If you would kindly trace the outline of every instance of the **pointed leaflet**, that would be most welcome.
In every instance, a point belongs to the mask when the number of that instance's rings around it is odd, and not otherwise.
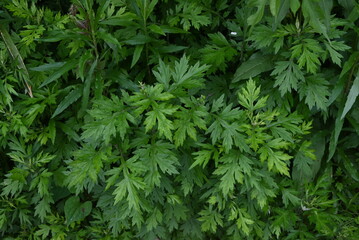
[[[147,132],[153,128],[157,121],[157,127],[159,131],[159,136],[164,136],[171,141],[172,141],[172,131],[174,128],[172,121],[167,118],[166,119],[166,115],[172,115],[177,109],[177,107],[173,107],[172,105],[168,105],[164,103],[160,104],[155,108],[151,111],[146,113],[147,116],[144,122],[146,128],[146,132]]]
[[[299,93],[300,99],[301,99],[305,98],[305,102],[309,107],[311,109],[315,106],[320,109],[325,111],[327,107],[327,100],[328,102],[327,96],[329,95],[328,88],[328,83],[326,79],[319,75],[314,75],[316,76],[311,76],[307,77],[305,81],[301,82],[299,85]]]
[[[252,166],[252,160],[247,157],[240,152],[232,150],[229,154],[224,155],[219,161],[223,162],[219,166],[214,172],[213,174],[222,176],[221,181],[219,186],[222,191],[224,196],[227,196],[229,192],[233,191],[236,183],[243,184],[243,180],[245,175],[250,175],[252,169],[251,164]]]
[[[331,135],[329,145],[329,150],[328,159],[327,161],[331,160],[331,159],[334,155],[335,151],[336,152],[338,140],[343,127],[344,121],[345,120],[341,118],[344,108],[343,110],[343,106],[341,106],[338,111],[337,116],[335,120],[334,126],[334,130]]]
[[[49,63],[45,64],[35,67],[29,68],[29,70],[39,72],[51,71],[56,70],[61,67],[66,63],[63,62],[56,62],[52,63]]]
[[[279,61],[281,62],[276,62],[276,66],[271,75],[277,75],[276,80],[274,86],[278,86],[282,96],[286,93],[291,91],[292,89],[297,90],[299,81],[304,81],[304,76],[303,74],[297,65],[291,61]]]
[[[189,109],[183,107],[179,108],[182,110],[176,112],[174,115],[177,118],[174,121],[174,126],[176,130],[174,137],[175,145],[178,146],[182,146],[187,136],[191,138],[196,141],[197,137],[197,132],[196,127],[205,130],[206,128],[206,122],[205,120],[208,115],[207,111],[205,106],[199,105],[197,100],[194,98],[183,99],[182,100],[186,105]]]
[[[343,120],[346,114],[347,114],[354,104],[358,95],[359,95],[359,70],[356,75],[356,77],[353,83],[347,98],[343,112],[341,116],[341,120]]]
[[[299,194],[293,189],[289,188],[286,188],[282,190],[282,200],[286,208],[289,204],[289,201],[292,205],[296,206],[299,206],[301,201],[301,199],[295,195]]]
[[[303,0],[302,3],[302,11],[305,18],[305,19],[309,21],[309,23],[313,29],[319,33],[323,34],[328,41],[330,41],[329,38],[328,33],[330,26],[330,14],[332,6],[332,0],[323,0],[317,1],[307,0]]]
[[[260,159],[263,163],[263,161],[267,161],[268,169],[271,171],[273,169],[281,174],[283,174],[289,177],[290,176],[289,171],[289,162],[288,160],[292,158],[292,157],[285,153],[281,151],[277,151],[272,149],[269,145],[271,144],[266,144],[261,147],[258,151],[260,155]]]
[[[2,37],[9,52],[15,61],[17,61],[17,67],[24,73],[24,77],[23,79],[29,95],[31,97],[33,97],[32,92],[30,79],[29,74],[25,65],[22,57],[14,43],[10,35],[6,29],[4,28],[3,24],[0,24],[0,33]]]
[[[249,4],[253,4],[252,6],[256,7],[257,9],[255,13],[248,17],[247,21],[248,23],[248,25],[254,25],[258,23],[262,18],[264,14],[265,7],[267,0],[250,0],[249,3]]]
[[[312,166],[314,162],[315,156],[312,151],[313,150],[309,149],[311,143],[307,141],[304,141],[295,157],[293,162],[293,166],[292,175],[294,180],[302,184],[305,183],[309,182],[314,178]]]
[[[140,177],[133,176],[128,173],[126,173],[123,180],[122,180],[116,184],[116,188],[113,193],[114,197],[115,195],[114,201],[115,199],[114,204],[116,204],[123,199],[126,198],[127,201],[129,206],[129,209],[133,209],[137,211],[140,211],[140,204],[141,202],[138,191],[144,189],[146,185],[145,184]]]
[[[173,150],[175,145],[168,143],[163,142],[159,141],[153,144],[148,144],[137,150],[135,152],[142,162],[146,164],[147,168],[146,167],[147,173],[145,179],[147,184],[149,183],[150,186],[159,185],[160,183],[161,173],[170,175],[174,174],[178,174],[177,165],[179,165],[178,159]]]
[[[292,58],[298,58],[298,64],[299,68],[306,66],[307,73],[308,72],[314,74],[316,73],[320,64],[320,60],[319,60],[321,56],[324,52],[323,50],[317,41],[313,39],[303,39],[291,48],[292,54]]]
[[[249,215],[245,209],[239,209],[238,212],[239,217],[238,218],[236,222],[238,229],[241,229],[246,236],[249,236],[250,231],[249,226],[250,225],[254,224],[254,222],[251,218],[250,213]]]
[[[350,47],[343,43],[345,42],[342,41],[333,41],[329,43],[325,43],[325,45],[328,51],[333,62],[339,66],[341,66],[341,59],[344,56],[337,51],[344,51],[350,49]]]
[[[137,45],[135,48],[131,64],[131,65],[130,69],[131,68],[136,64],[140,57],[143,49],[144,45]]]
[[[157,71],[153,70],[153,74],[155,75],[157,81],[164,85],[165,90],[168,90],[171,77],[171,70],[169,66],[164,63],[160,58],[159,61],[159,65],[157,69]]]
[[[71,91],[60,103],[57,107],[55,111],[51,117],[52,118],[53,118],[64,111],[65,110],[73,103],[75,102],[81,97],[82,93],[82,89],[79,87],[77,87],[77,88]]]
[[[281,22],[287,15],[288,14],[291,0],[272,0],[272,2],[276,2],[277,13],[275,17],[275,26],[278,26]]]
[[[105,98],[99,100],[95,100],[92,109],[87,112],[94,118],[87,121],[83,127],[84,131],[81,138],[88,142],[93,142],[104,141],[107,145],[112,138],[119,134],[122,140],[124,139],[126,134],[129,127],[129,122],[135,123],[135,119],[130,113],[127,109],[122,100],[120,100],[118,96],[112,95],[111,99]]]
[[[68,163],[68,169],[65,174],[67,175],[65,182],[69,189],[74,188],[77,194],[78,194],[85,189],[90,189],[97,183],[98,179],[98,173],[102,170],[104,161],[108,160],[108,156],[110,148],[103,148],[98,150],[89,144],[85,144],[82,148],[74,152],[74,160]]]
[[[239,81],[243,79],[248,79],[254,77],[263,72],[270,71],[273,67],[272,58],[269,56],[262,56],[258,55],[254,58],[252,58],[245,62],[241,64],[241,66],[237,69],[232,82],[234,83]]]
[[[289,0],[290,4],[290,8],[293,14],[297,14],[296,13],[300,6],[300,1],[298,0]]]
[[[172,75],[173,79],[176,84],[173,87],[172,85],[173,89],[175,86],[181,86],[190,89],[190,88],[194,88],[201,87],[203,83],[203,81],[202,77],[204,73],[209,67],[208,65],[200,65],[198,61],[194,66],[189,66],[189,59],[184,55],[180,60],[178,63],[176,60],[174,71],[172,71]]]
[[[97,67],[98,61],[98,59],[95,59],[91,65],[90,69],[86,77],[85,76],[85,81],[83,89],[82,99],[81,104],[81,108],[78,113],[79,116],[82,116],[85,112],[87,108],[90,95],[90,91],[92,82],[95,74],[94,72],[96,67]]]
[[[218,32],[218,33],[207,35],[209,36],[211,40],[210,44],[207,45],[203,48],[198,51],[203,54],[202,57],[204,63],[211,65],[210,70],[211,68],[211,72],[215,72],[218,69],[222,71],[223,72],[226,70],[227,66],[226,62],[230,62],[237,52],[235,48],[233,48],[222,33]]]
[[[66,73],[72,69],[76,66],[77,66],[77,59],[72,59],[67,62],[61,67],[49,76],[39,87],[40,88],[45,86],[61,77],[62,75]]]
[[[206,232],[207,231],[216,232],[218,224],[219,226],[223,226],[223,217],[219,212],[212,209],[212,207],[199,211],[199,215],[202,216],[197,219],[201,222],[202,222],[201,227],[202,231]]]

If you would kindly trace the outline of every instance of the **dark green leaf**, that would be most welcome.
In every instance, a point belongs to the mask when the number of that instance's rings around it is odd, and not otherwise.
[[[258,75],[263,72],[270,71],[273,67],[273,63],[270,56],[261,56],[259,55],[254,58],[250,59],[247,61],[241,64],[241,66],[237,69],[232,82],[234,83],[244,79],[247,79],[252,78]]]

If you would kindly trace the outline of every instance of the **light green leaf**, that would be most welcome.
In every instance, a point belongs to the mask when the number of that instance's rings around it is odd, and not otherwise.
[[[248,20],[247,18],[248,25],[254,25],[258,23],[263,17],[265,8],[267,1],[268,0],[258,0],[254,1],[251,1],[255,3],[254,5],[257,9],[255,13],[248,17]]]
[[[17,63],[17,67],[21,70],[22,70],[24,78],[23,77],[24,83],[25,87],[26,86],[28,93],[30,97],[33,97],[32,92],[30,79],[29,74],[25,65],[22,57],[14,43],[10,35],[1,22],[0,27],[0,33],[10,54],[12,57]]]
[[[356,100],[358,95],[359,95],[359,72],[358,70],[357,75],[353,83],[348,95],[347,100],[344,107],[343,112],[341,116],[341,120],[343,120],[346,114],[347,114],[354,104]]]
[[[300,6],[300,1],[298,0],[291,0],[289,1],[290,3],[290,8],[293,14],[297,14],[296,13]]]
[[[282,0],[270,0],[269,2],[270,10],[271,14],[275,17],[277,16],[281,1]]]
[[[153,24],[151,24],[151,25],[147,27],[153,32],[164,36],[166,35],[165,33],[160,26]]]

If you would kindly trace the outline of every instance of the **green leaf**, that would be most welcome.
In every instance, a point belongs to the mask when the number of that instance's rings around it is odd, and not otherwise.
[[[304,141],[294,159],[293,164],[294,165],[292,173],[293,178],[295,181],[299,181],[301,183],[307,183],[313,180],[314,176],[314,173],[312,165],[314,164],[315,156],[310,148],[310,142],[306,141]]]
[[[270,147],[270,145],[276,140],[271,140],[273,141],[267,144],[269,145],[265,145],[261,147],[258,151],[260,155],[260,159],[263,163],[263,161],[267,161],[268,170],[271,171],[273,168],[273,170],[289,177],[290,176],[289,171],[289,162],[288,160],[292,158],[292,157],[285,153],[281,151],[277,151],[273,150],[277,147],[277,143],[273,144],[275,145]]]
[[[10,35],[1,22],[0,27],[0,33],[10,54],[12,57],[17,63],[17,67],[23,72],[24,76],[23,80],[28,92],[29,96],[33,98],[30,79],[29,74],[25,65],[22,57],[20,53],[14,43]]]
[[[177,109],[177,107],[173,107],[173,106],[162,103],[156,108],[151,111],[146,113],[147,116],[144,122],[146,128],[146,132],[147,132],[153,128],[157,121],[157,127],[159,131],[160,136],[164,135],[165,137],[171,141],[172,141],[172,130],[174,130],[173,122],[166,117],[166,115],[172,115]]]
[[[347,74],[359,60],[359,51],[354,51],[350,56],[349,58],[344,64],[342,68],[342,70],[340,74],[339,78],[341,78]]]
[[[43,64],[43,65],[35,67],[34,67],[28,69],[32,71],[43,72],[56,70],[61,67],[66,63],[64,62],[55,62],[53,63]]]
[[[346,114],[347,114],[354,104],[356,100],[358,95],[359,95],[359,72],[358,70],[357,75],[353,83],[348,95],[343,112],[341,115],[341,120],[343,120]]]
[[[303,14],[306,19],[308,20],[312,28],[319,33],[323,34],[328,41],[330,41],[328,34],[328,33],[330,26],[330,14],[333,3],[332,0],[325,0],[315,1],[307,0],[303,0],[301,5]]]
[[[148,170],[145,178],[146,182],[151,188],[155,186],[159,186],[161,182],[161,172],[165,174],[171,175],[179,173],[177,167],[179,164],[177,156],[173,153],[174,145],[166,142],[159,141],[153,144],[148,144],[135,151],[136,155],[140,157],[141,161],[145,162],[147,167],[146,170]]]
[[[203,81],[202,77],[205,71],[207,70],[209,66],[207,65],[202,65],[198,62],[193,66],[189,66],[189,60],[185,55],[179,60],[181,61],[176,61],[175,64],[174,72],[172,72],[172,76],[175,83],[177,83],[172,86],[174,88],[179,86],[184,87],[189,89],[194,88],[202,87],[203,85]]]
[[[80,198],[78,196],[74,196],[67,199],[64,206],[64,210],[66,219],[66,223],[69,225],[73,222],[80,221],[82,220],[90,214],[92,209],[92,204],[89,200],[83,203],[80,202]]]
[[[272,2],[276,2],[275,5],[276,12],[275,21],[276,26],[278,26],[281,22],[287,15],[288,14],[291,0],[271,0]]]
[[[332,41],[330,44],[326,43],[325,44],[329,52],[331,58],[334,63],[340,66],[341,66],[341,58],[343,58],[342,54],[341,54],[337,51],[344,51],[349,49],[351,48],[343,43],[345,42],[339,41]]]
[[[250,225],[251,225],[255,223],[251,218],[251,217],[247,212],[245,209],[238,209],[238,214],[239,216],[236,222],[237,227],[247,236],[249,236],[250,232],[249,224]]]
[[[218,69],[222,71],[223,72],[226,70],[227,66],[227,62],[231,61],[236,54],[237,52],[230,44],[222,33],[217,33],[213,34],[211,34],[207,35],[209,36],[211,40],[211,44],[206,45],[202,50],[201,48],[199,52],[203,54],[202,58],[204,63],[211,65],[211,67],[212,71],[216,71]]]
[[[169,66],[164,63],[160,58],[159,60],[159,65],[157,69],[157,71],[153,70],[153,74],[154,74],[158,82],[160,82],[164,86],[167,91],[168,89],[170,84],[171,76],[171,71]]]
[[[265,0],[254,0],[256,1],[251,1],[257,9],[255,13],[248,17],[247,21],[248,25],[254,25],[258,23],[263,17],[265,8],[267,1]]]
[[[210,148],[207,150],[203,150],[196,152],[193,153],[194,157],[195,155],[195,160],[190,167],[190,169],[191,169],[198,165],[203,167],[204,169],[208,163],[212,156],[213,150],[209,149],[211,148],[211,145],[205,145]]]
[[[114,26],[121,26],[128,27],[136,25],[134,20],[136,17],[136,15],[132,13],[127,12],[121,16],[117,16],[108,18],[99,22],[100,24]]]
[[[288,1],[290,2],[290,8],[293,14],[297,14],[296,13],[300,7],[300,5],[301,5],[299,0],[292,0]]]
[[[327,108],[327,104],[328,100],[327,97],[329,94],[327,84],[328,86],[328,82],[323,77],[316,75],[315,76],[311,76],[306,78],[306,81],[300,83],[299,86],[299,93],[300,99],[306,98],[305,99],[305,103],[310,107],[308,108],[312,108],[315,106],[319,109],[321,109],[325,111]]]
[[[273,64],[270,56],[261,56],[259,55],[254,58],[252,58],[245,62],[241,64],[241,66],[237,69],[233,78],[233,83],[237,82],[243,79],[247,79],[252,78],[258,75],[263,72],[269,71],[273,68]]]
[[[92,109],[87,112],[94,118],[85,122],[83,129],[82,138],[87,142],[99,143],[99,141],[104,141],[107,145],[118,133],[122,140],[124,140],[128,129],[130,127],[129,122],[135,123],[135,118],[128,112],[126,107],[122,101],[118,96],[111,96],[111,99],[106,98],[99,100],[94,101]]]
[[[85,111],[87,108],[90,95],[90,91],[93,79],[95,77],[94,74],[95,68],[96,68],[98,63],[98,59],[95,59],[92,63],[88,73],[85,79],[85,81],[83,89],[81,104],[81,107],[78,113],[79,116],[83,115]]]
[[[153,32],[164,36],[166,35],[164,31],[163,31],[161,27],[155,24],[151,24],[151,25],[147,27]]]
[[[320,60],[319,59],[321,54],[324,52],[318,42],[313,39],[304,39],[299,43],[291,48],[292,52],[292,58],[295,58],[299,57],[298,60],[298,64],[299,68],[306,66],[307,73],[308,72],[314,74],[316,73],[320,64]]]
[[[297,65],[291,61],[279,61],[281,62],[276,62],[276,66],[271,75],[277,75],[276,80],[274,86],[278,87],[279,85],[279,92],[280,90],[282,96],[284,96],[287,92],[291,92],[292,89],[297,90],[298,88],[298,82],[300,81],[304,81],[304,78],[305,79],[303,74]]]
[[[49,76],[39,87],[40,88],[41,88],[58,79],[64,74],[71,70],[72,69],[76,66],[77,66],[77,60],[75,59],[73,59],[67,62],[61,67]]]
[[[113,193],[114,197],[114,204],[116,204],[123,199],[126,198],[130,210],[133,209],[136,211],[140,211],[140,203],[141,201],[138,194],[138,190],[142,190],[145,188],[145,184],[142,180],[141,178],[126,174],[123,180],[116,184],[116,188]]]
[[[81,88],[77,88],[73,90],[60,102],[55,111],[51,117],[52,118],[56,117],[57,115],[61,113],[68,108],[71,104],[75,102],[81,97],[82,93],[82,89]]]
[[[339,136],[342,130],[344,122],[344,119],[341,118],[343,111],[344,110],[343,107],[341,107],[338,112],[335,121],[334,126],[334,130],[331,135],[329,144],[329,148],[328,161],[331,160],[334,155],[335,151],[336,152]]]
[[[242,154],[238,151],[232,151],[224,156],[219,160],[224,163],[220,165],[213,173],[213,174],[217,175],[221,175],[221,182],[219,187],[222,191],[224,196],[226,196],[233,191],[236,183],[243,184],[245,174],[246,175],[250,175],[252,169],[251,166],[252,162],[249,158]]]
[[[144,45],[137,45],[135,48],[131,64],[131,65],[130,69],[131,68],[136,64],[140,57],[143,49]]]
[[[223,217],[219,212],[214,210],[210,208],[206,208],[206,209],[200,211],[199,214],[201,217],[198,218],[199,221],[202,222],[201,227],[202,231],[207,231],[216,232],[218,224],[219,226],[223,226]]]
[[[269,1],[270,11],[273,16],[277,16],[278,10],[279,10],[279,6],[281,1],[279,0],[271,0]]]
[[[143,45],[150,42],[154,40],[154,39],[148,36],[140,34],[138,34],[136,35],[125,41],[123,41],[127,44],[132,45]]]
[[[110,33],[104,31],[101,31],[97,32],[98,39],[99,38],[103,40],[108,44],[112,44],[120,46],[120,44],[118,40]]]
[[[296,196],[298,193],[294,190],[289,188],[287,189],[283,189],[282,192],[282,200],[286,208],[289,204],[289,201],[292,205],[296,206],[299,206],[301,202],[301,199]]]

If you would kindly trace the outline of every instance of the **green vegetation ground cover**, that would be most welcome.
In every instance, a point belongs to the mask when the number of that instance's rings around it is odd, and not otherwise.
[[[69,1],[3,0],[0,4],[0,183],[0,239],[275,239],[359,239],[359,111],[357,97],[359,93],[359,3],[354,0],[175,0],[73,0]]]

